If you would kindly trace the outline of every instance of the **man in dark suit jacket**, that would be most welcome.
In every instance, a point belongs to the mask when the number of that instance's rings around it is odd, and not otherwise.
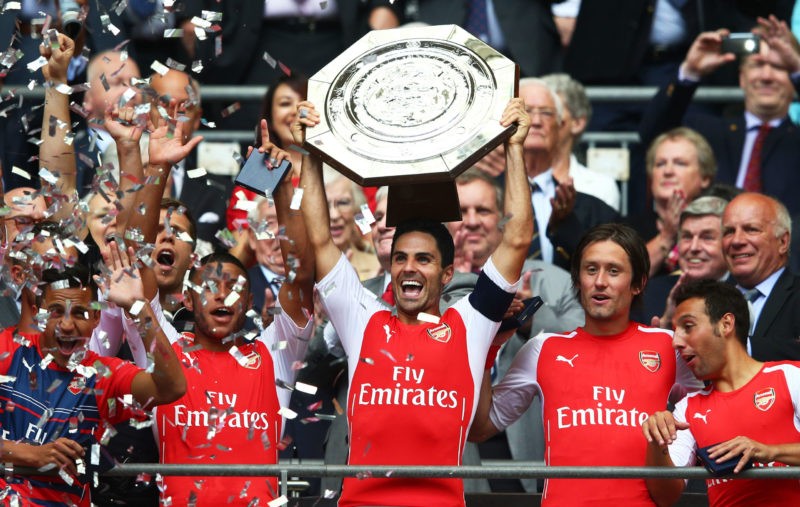
[[[615,210],[596,197],[575,191],[572,180],[558,181],[553,177],[552,165],[557,155],[560,124],[563,120],[562,113],[563,107],[559,97],[545,81],[534,78],[527,78],[520,81],[519,91],[531,118],[531,126],[524,145],[524,158],[528,179],[532,189],[532,201],[536,231],[546,231],[546,238],[535,234],[531,255],[569,270],[571,255],[585,231],[598,224],[619,221],[619,215]]]
[[[707,196],[694,199],[680,214],[677,245],[679,271],[649,279],[641,300],[641,304],[634,307],[631,313],[631,319],[646,325],[650,325],[653,317],[661,317],[661,326],[671,328],[672,311],[674,307],[668,302],[669,295],[682,275],[686,282],[705,279],[722,280],[728,277],[728,269],[722,248],[721,218],[728,201],[714,196]]]
[[[732,53],[721,54],[721,44],[726,31],[708,32],[699,35],[688,52],[676,80],[661,89],[650,105],[640,127],[640,133],[643,143],[647,144],[659,134],[682,124],[693,128],[706,137],[713,149],[718,162],[717,181],[738,186],[753,191],[761,191],[780,199],[794,215],[800,211],[800,201],[796,197],[796,189],[800,187],[800,172],[795,169],[800,166],[800,129],[789,119],[787,112],[796,90],[800,89],[800,55],[788,40],[791,35],[782,23],[773,22],[762,41],[761,52],[747,57],[740,64],[739,83],[745,94],[745,114],[731,120],[709,115],[687,113],[687,109],[701,78],[712,73],[723,64],[736,59]],[[761,173],[748,180],[746,176],[748,165],[757,166]],[[759,143],[759,129],[771,126]],[[754,154],[761,159],[752,159]]]
[[[266,300],[271,299],[270,308],[277,299],[280,284],[285,274],[285,269],[278,239],[272,238],[258,238],[268,232],[274,236],[278,236],[278,225],[276,209],[266,197],[260,196],[255,199],[256,206],[248,212],[248,220],[260,224],[264,224],[264,229],[256,231],[252,228],[248,229],[248,243],[250,248],[254,253],[256,264],[248,270],[251,290],[253,297],[253,308],[262,315]]]
[[[726,208],[723,217],[723,247],[732,277],[752,306],[751,330],[748,342],[748,349],[752,356],[760,361],[779,360],[800,360],[800,279],[787,268],[789,246],[791,239],[791,222],[786,208],[776,200],[761,194],[745,193],[734,198]]]

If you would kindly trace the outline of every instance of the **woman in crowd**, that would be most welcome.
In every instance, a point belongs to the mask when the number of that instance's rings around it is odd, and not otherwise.
[[[630,217],[631,224],[643,238],[648,239],[647,247],[651,263],[651,276],[672,271],[677,263],[676,243],[680,214],[687,204],[705,192],[713,182],[717,171],[716,161],[712,150],[705,138],[694,130],[684,127],[679,127],[660,135],[651,143],[646,155],[646,169],[653,201],[653,212]]]

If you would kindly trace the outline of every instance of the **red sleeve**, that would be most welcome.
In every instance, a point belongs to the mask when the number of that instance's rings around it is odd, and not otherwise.
[[[98,380],[96,385],[98,410],[102,419],[114,424],[130,419],[135,415],[133,411],[125,407],[122,401],[123,396],[132,393],[132,382],[135,376],[144,370],[131,363],[118,358],[94,356],[90,361],[93,365],[97,362],[103,363],[110,373],[98,372]],[[114,400],[113,404],[108,402]]]
[[[233,189],[231,197],[226,213],[226,218],[227,228],[232,231],[234,231],[240,228],[244,229],[248,229],[247,216],[247,211],[237,208],[236,205],[240,198],[239,199],[240,191],[246,198],[246,200],[255,200],[257,194],[243,187],[237,185]]]
[[[15,327],[4,328],[0,334],[0,374],[7,374],[12,361],[14,352],[20,345],[20,343],[14,341]],[[35,347],[38,343],[38,335],[26,335],[25,338],[29,339]]]

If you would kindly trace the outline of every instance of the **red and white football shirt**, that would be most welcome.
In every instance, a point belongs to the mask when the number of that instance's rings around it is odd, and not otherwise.
[[[156,434],[162,463],[263,464],[277,464],[278,445],[283,429],[280,407],[289,407],[290,391],[276,388],[276,378],[292,385],[296,373],[291,364],[303,358],[313,326],[309,323],[300,329],[287,314],[279,312],[272,324],[255,341],[238,347],[238,359],[230,352],[213,352],[194,346],[192,335],[188,333],[172,346],[182,363],[187,382],[187,393],[174,403],[156,407]],[[253,477],[191,477],[165,476],[162,499],[171,498],[173,505],[217,506],[222,505],[250,505],[257,497],[259,505],[264,505],[277,495],[277,479]]]
[[[622,334],[600,337],[591,335],[580,328],[568,334],[541,334],[528,342],[519,351],[506,375],[493,391],[493,404],[490,416],[492,423],[501,430],[517,420],[530,404],[535,395],[541,396],[545,437],[545,462],[553,466],[641,466],[645,461],[646,442],[641,435],[641,425],[652,413],[666,408],[670,393],[675,383],[695,389],[702,387],[672,349],[672,332],[631,323]],[[617,479],[550,479],[546,483],[542,502],[564,505],[654,505],[643,480]]]
[[[681,466],[694,465],[696,449],[727,441],[738,436],[744,436],[761,443],[770,445],[800,441],[800,362],[766,362],[760,372],[744,386],[732,392],[719,392],[711,386],[706,390],[691,394],[677,403],[674,413],[676,420],[689,422],[689,430],[678,431],[677,440],[669,446],[670,456],[674,464]],[[800,480],[709,479],[707,483],[709,504],[713,506],[800,505]],[[754,463],[754,466],[770,467],[787,465],[779,462],[773,462],[766,464]]]
[[[475,293],[462,299],[444,313],[438,324],[404,325],[370,292],[364,288],[346,258],[342,256],[336,266],[317,285],[324,306],[347,354],[350,383],[348,398],[348,418],[350,438],[349,465],[460,465],[464,446],[477,403],[487,352],[499,325],[474,308],[488,297],[497,299],[498,293],[482,293],[479,280]],[[426,506],[464,506],[463,484],[460,479],[367,479],[345,478],[339,505]],[[511,297],[516,285],[505,282],[490,260],[483,269],[493,284],[487,291],[497,290]]]

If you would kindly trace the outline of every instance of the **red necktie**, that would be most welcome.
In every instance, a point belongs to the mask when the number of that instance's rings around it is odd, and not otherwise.
[[[751,153],[747,167],[743,187],[746,191],[755,192],[759,192],[762,190],[761,177],[761,154],[764,142],[771,127],[768,123],[760,125]]]
[[[382,295],[381,299],[386,302],[390,306],[395,306],[395,300],[392,288],[391,281]]]

